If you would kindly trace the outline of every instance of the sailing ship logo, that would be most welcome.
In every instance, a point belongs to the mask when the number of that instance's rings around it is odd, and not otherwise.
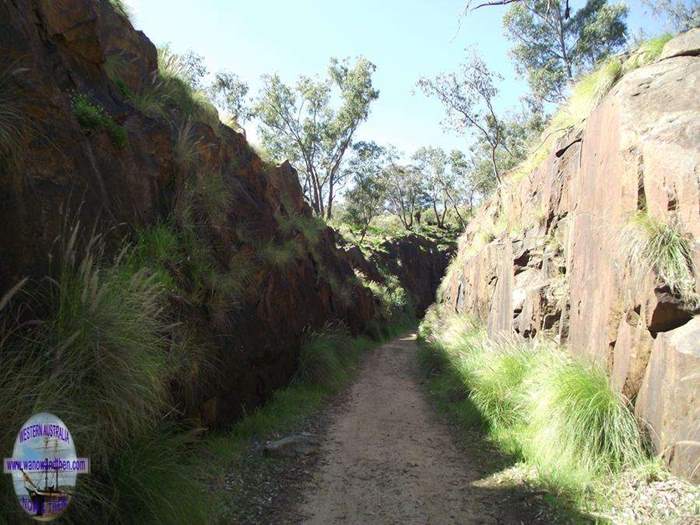
[[[18,433],[11,458],[5,458],[3,464],[4,472],[12,475],[14,490],[23,509],[36,520],[46,522],[55,519],[65,511],[73,496],[78,474],[89,473],[89,459],[77,457],[75,445],[68,429],[61,419],[49,413],[38,413],[26,421]]]

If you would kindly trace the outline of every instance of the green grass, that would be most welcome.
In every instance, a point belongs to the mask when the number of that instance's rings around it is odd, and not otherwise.
[[[560,106],[554,114],[550,122],[537,143],[533,145],[527,158],[511,171],[511,177],[517,182],[534,171],[550,154],[554,146],[559,139],[574,129],[582,129],[587,118],[617,82],[626,74],[640,67],[654,62],[658,57],[671,36],[667,34],[644,42],[624,60],[618,57],[612,57],[599,64],[595,70],[579,79],[573,88],[571,94],[565,103]]]
[[[484,427],[493,441],[505,452],[521,460],[525,465],[536,469],[537,477],[534,482],[562,499],[566,506],[573,502],[582,509],[599,503],[607,483],[611,483],[624,472],[640,467],[649,461],[644,451],[644,440],[628,402],[612,388],[604,371],[596,366],[573,358],[552,343],[543,340],[501,339],[497,341],[489,340],[483,328],[466,318],[455,315],[442,315],[433,307],[418,331],[423,345],[421,352],[422,367],[431,373],[431,389],[441,401],[442,407],[467,428]]]
[[[75,499],[68,512],[68,521],[83,522],[117,513],[138,522],[149,522],[135,513],[144,494],[133,492],[119,495],[118,503],[113,492],[120,484],[130,484],[110,467],[134,442],[155,434],[172,407],[169,386],[177,370],[170,358],[168,336],[173,322],[164,315],[162,287],[148,271],[129,266],[126,251],[112,261],[105,258],[100,237],[83,238],[77,224],[63,236],[50,278],[26,284],[22,296],[15,299],[3,314],[0,343],[0,355],[3,365],[0,375],[0,415],[5,423],[0,434],[0,447],[11,450],[14,434],[28,414],[44,411],[59,414],[71,430],[81,453],[91,459],[92,473],[80,478]],[[155,465],[152,475],[153,486],[167,486],[172,480],[170,472]],[[4,500],[3,507],[15,508],[4,476],[0,483]],[[158,509],[158,498],[172,498],[171,493],[149,494],[149,504]],[[17,321],[20,314],[30,323]]]
[[[159,117],[181,123],[188,120],[205,123],[216,131],[220,125],[218,111],[205,94],[194,89],[185,79],[184,75],[185,67],[180,56],[172,52],[167,45],[158,49],[158,74],[151,84],[138,93],[134,95],[132,101],[140,111],[152,117]]]
[[[700,299],[695,290],[695,271],[691,250],[692,238],[683,232],[680,223],[673,221],[666,223],[660,221],[646,212],[639,212],[631,218],[621,232],[620,239],[626,256],[628,267],[638,273],[642,274],[637,277],[642,277],[652,271],[675,293],[691,306],[700,304]]]
[[[262,244],[258,250],[258,257],[265,263],[276,269],[283,269],[289,266],[298,258],[302,251],[302,247],[298,241],[293,239],[288,240],[280,244],[273,239],[267,242]]]
[[[107,132],[114,145],[120,148],[124,148],[128,142],[128,138],[126,130],[115,122],[104,110],[100,105],[94,102],[84,94],[77,94],[72,97],[72,106],[74,115],[82,128],[89,132],[104,130]]]
[[[208,522],[211,499],[203,484],[193,474],[192,448],[197,440],[195,433],[166,425],[132,440],[110,461],[109,474],[112,481],[113,492],[111,522],[121,524],[188,524]]]

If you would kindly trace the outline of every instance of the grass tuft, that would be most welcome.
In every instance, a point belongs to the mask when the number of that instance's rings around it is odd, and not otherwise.
[[[672,292],[678,294],[690,307],[700,305],[700,298],[695,290],[695,270],[692,257],[691,244],[691,237],[683,233],[681,225],[675,220],[665,224],[646,212],[639,212],[632,217],[621,232],[621,239],[626,255],[628,267],[637,271],[637,278],[643,277],[649,272],[653,271],[670,288]]]

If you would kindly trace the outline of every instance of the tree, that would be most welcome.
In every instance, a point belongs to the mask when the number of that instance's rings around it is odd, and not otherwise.
[[[383,175],[387,165],[391,161],[390,152],[373,142],[359,142],[353,145],[353,156],[348,164],[347,171],[354,184],[351,190],[346,193],[345,197],[346,201],[345,220],[360,232],[360,243],[364,238],[372,220],[383,211],[386,194],[385,180]]]
[[[415,220],[419,222],[418,215],[423,206],[424,200],[423,182],[420,171],[414,166],[405,166],[393,163],[384,172],[384,181],[389,212],[396,214],[405,228],[411,231]]]
[[[504,24],[508,38],[515,43],[512,52],[518,73],[526,77],[534,96],[548,102],[560,102],[566,98],[568,86],[575,77],[589,70],[599,61],[622,47],[626,39],[626,23],[627,7],[623,4],[610,4],[605,0],[588,0],[583,7],[571,15],[568,1],[556,0],[522,0],[515,2],[496,2],[496,4],[511,4],[504,16]]]
[[[669,28],[675,32],[683,32],[700,26],[700,2],[697,0],[683,1],[685,0],[642,0],[642,2],[655,16],[666,20]]]
[[[367,119],[371,103],[378,98],[379,92],[372,86],[372,75],[377,67],[361,56],[352,66],[348,61],[332,59],[328,71],[328,78],[323,80],[300,77],[294,87],[288,86],[276,75],[263,76],[263,87],[253,110],[260,123],[259,129],[263,145],[277,160],[288,159],[299,171],[303,178],[303,188],[313,208],[317,214],[331,218],[336,192],[343,182],[343,172],[341,165],[346,151],[351,147],[354,134],[360,124]],[[341,105],[335,110],[332,106],[337,99]],[[337,95],[332,92],[334,87],[337,91]]]
[[[482,58],[475,53],[471,53],[466,62],[462,64],[460,74],[452,73],[440,75],[433,79],[421,78],[417,84],[427,96],[436,96],[447,112],[447,118],[443,123],[445,127],[461,132],[468,130],[475,130],[488,147],[490,153],[492,173],[499,184],[501,180],[497,159],[498,152],[502,150],[510,154],[505,138],[503,122],[496,115],[493,104],[498,92],[495,83],[502,80],[501,76],[489,70]]]
[[[448,208],[448,194],[454,185],[454,181],[451,176],[451,172],[447,170],[448,164],[448,159],[446,154],[441,148],[435,147],[423,147],[416,151],[412,158],[416,162],[416,166],[423,176],[424,193],[427,201],[432,208],[434,213],[438,228],[444,228],[445,224],[445,219]]]
[[[215,75],[214,80],[209,90],[214,101],[219,107],[227,112],[237,128],[241,128],[242,124],[251,117],[251,113],[246,97],[248,93],[249,89],[248,85],[244,82],[235,74],[227,72],[220,72]]]

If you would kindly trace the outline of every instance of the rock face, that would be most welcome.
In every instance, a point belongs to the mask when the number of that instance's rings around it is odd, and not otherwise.
[[[335,247],[333,230],[322,228],[315,240],[305,238],[301,229],[288,226],[298,220],[312,220],[310,208],[304,203],[296,172],[287,164],[277,167],[263,163],[240,134],[214,120],[185,122],[175,107],[168,117],[141,112],[134,100],[157,75],[156,47],[105,1],[83,0],[21,0],[0,3],[0,70],[3,76],[0,97],[21,115],[11,157],[0,150],[0,295],[24,276],[41,277],[47,274],[48,255],[63,223],[62,211],[69,210],[89,227],[95,224],[110,238],[121,239],[134,230],[168,220],[175,210],[177,198],[190,184],[207,184],[210,177],[220,176],[231,199],[221,220],[204,225],[198,233],[214,255],[219,272],[235,274],[238,269],[233,254],[256,261],[238,304],[194,304],[181,297],[171,296],[171,304],[218,347],[221,381],[203,380],[196,386],[199,405],[195,413],[206,425],[227,423],[244,409],[262,401],[272,390],[286,383],[294,372],[302,332],[341,320],[356,334],[374,314],[373,295],[365,288],[351,283],[354,270]],[[84,130],[76,119],[71,100],[77,94],[86,96],[126,131],[126,144],[117,144],[106,129]],[[300,247],[290,263],[276,268],[259,260],[260,247],[267,243],[280,246],[291,241]],[[194,168],[183,170],[182,136],[194,149]]]
[[[412,234],[383,242],[380,249],[369,258],[386,269],[390,273],[397,276],[402,285],[411,295],[415,302],[416,314],[420,318],[428,307],[434,302],[437,289],[448,265],[451,254],[450,250],[441,249],[435,241],[419,235]]]
[[[659,451],[664,453],[674,471],[696,478],[700,461],[700,431],[696,401],[700,390],[696,306],[677,297],[641,259],[630,265],[626,253],[625,227],[639,209],[663,223],[673,223],[690,238],[698,293],[700,238],[700,63],[698,51],[698,30],[669,41],[659,61],[626,74],[585,120],[585,126],[561,139],[548,158],[522,180],[510,181],[495,198],[485,203],[460,240],[460,250],[442,286],[442,301],[455,311],[472,314],[487,322],[491,333],[513,331],[526,337],[544,333],[555,337],[574,353],[590,358],[610,370],[612,383],[636,404],[636,413],[651,426]]]

